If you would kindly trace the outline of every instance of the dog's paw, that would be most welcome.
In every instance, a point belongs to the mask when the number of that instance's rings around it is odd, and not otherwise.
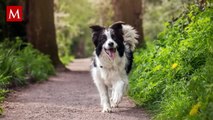
[[[110,99],[111,105],[111,107],[115,108],[119,106],[118,105],[120,102],[122,98],[122,95],[118,95],[114,96],[114,97]]]
[[[112,111],[113,110],[109,107],[104,107],[102,111],[104,113],[111,113]]]
[[[112,108],[117,108],[118,107],[118,103],[117,105],[113,100],[113,98],[110,99],[110,104]]]
[[[112,102],[111,105],[112,108],[118,108],[118,104]]]

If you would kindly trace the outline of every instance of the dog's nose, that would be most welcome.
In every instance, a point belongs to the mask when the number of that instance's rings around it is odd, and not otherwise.
[[[113,42],[109,42],[108,45],[111,47],[113,47],[114,43]]]

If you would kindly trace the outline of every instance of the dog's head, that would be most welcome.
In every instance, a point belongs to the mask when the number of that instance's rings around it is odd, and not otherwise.
[[[117,51],[120,57],[122,57],[124,53],[124,41],[122,27],[123,22],[117,22],[115,23],[109,27],[105,27],[97,25],[90,26],[90,27],[92,30],[93,36],[92,34],[92,39],[94,44],[96,48],[96,54],[99,56],[102,51],[106,52],[108,56],[112,59],[114,59]]]

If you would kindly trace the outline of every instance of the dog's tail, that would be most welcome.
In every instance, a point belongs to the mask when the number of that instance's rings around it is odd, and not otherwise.
[[[137,42],[138,44],[137,38],[139,38],[139,36],[137,32],[132,26],[125,24],[123,24],[122,27],[123,33],[124,43],[126,48],[132,51],[135,49]]]

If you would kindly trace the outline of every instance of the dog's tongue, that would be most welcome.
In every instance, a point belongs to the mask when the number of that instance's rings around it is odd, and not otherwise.
[[[115,56],[115,50],[113,49],[109,49],[108,52],[110,58],[114,60]]]
[[[109,55],[113,60],[115,57],[115,52],[111,50],[110,51]]]

